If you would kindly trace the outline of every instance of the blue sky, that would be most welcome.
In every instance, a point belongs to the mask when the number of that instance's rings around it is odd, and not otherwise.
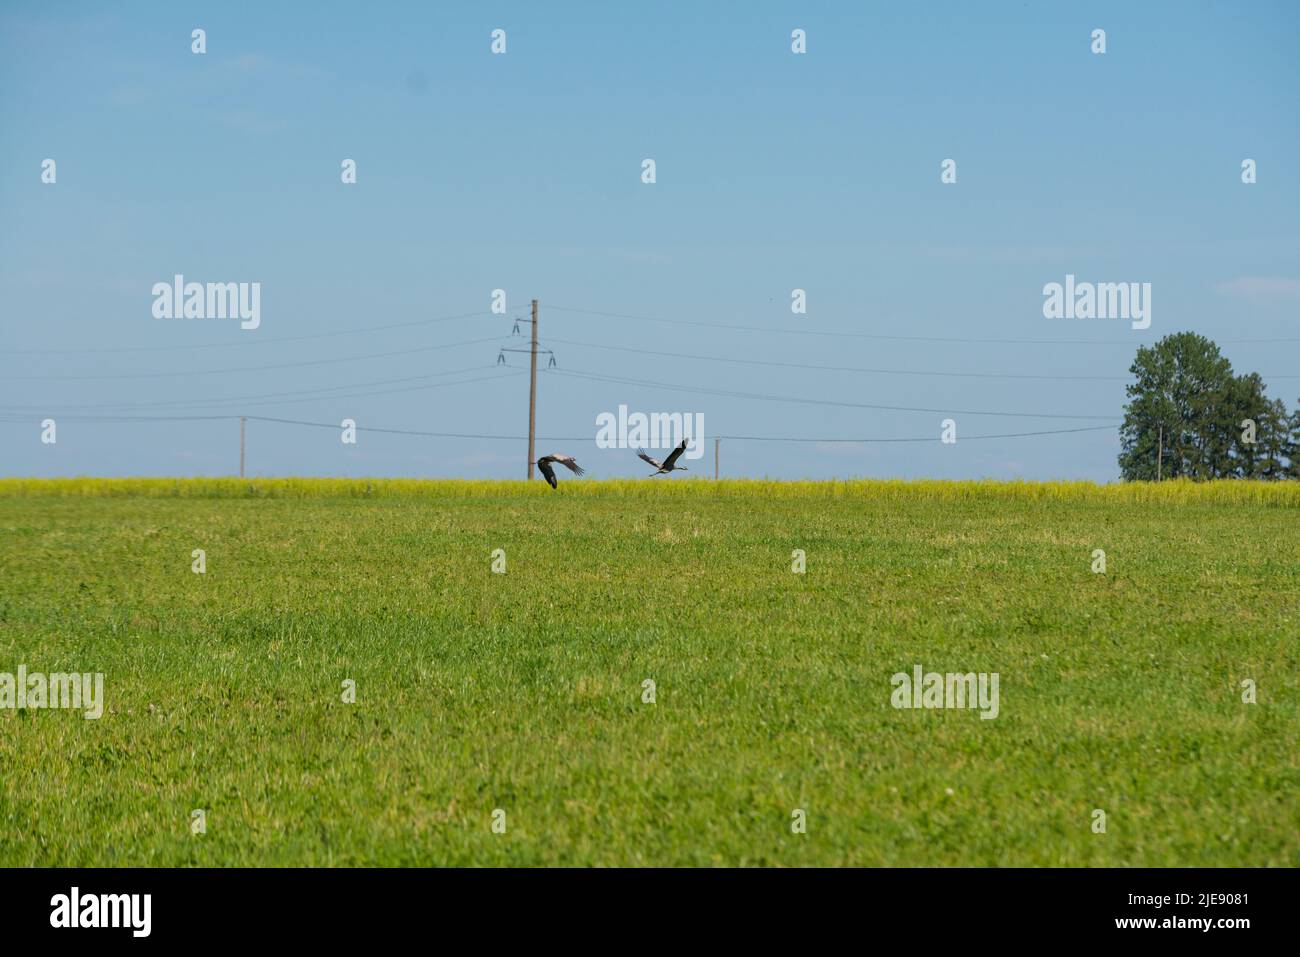
[[[398,4],[5,4],[0,17],[0,475],[223,475],[238,471],[238,421],[160,419],[241,414],[416,431],[522,436],[528,421],[526,355],[493,365],[530,298],[541,300],[541,335],[559,365],[540,379],[538,434],[589,440],[540,443],[538,452],[573,452],[595,477],[644,473],[630,451],[595,448],[596,415],[618,409],[704,413],[705,435],[922,438],[925,442],[797,444],[723,440],[723,474],[780,477],[915,476],[1115,479],[1115,430],[1005,439],[967,437],[1116,424],[1135,348],[1188,328],[1216,339],[1239,371],[1258,371],[1292,408],[1300,396],[1300,65],[1300,7],[1290,3]],[[363,433],[348,447],[332,429],[250,421],[249,475],[523,476],[524,442]],[[1153,324],[1043,318],[1041,287],[1070,273],[1082,280],[1152,283]],[[179,273],[195,281],[262,283],[261,324],[153,319],[151,287]],[[495,288],[508,293],[509,317],[486,314]],[[957,419],[957,445],[939,443],[941,418]],[[957,184],[939,183],[940,162],[957,160]],[[790,313],[793,288],[807,290],[808,314]],[[57,444],[40,443],[42,419],[58,421]],[[808,53],[790,53],[792,29],[807,30]],[[1241,184],[1242,159],[1258,161],[1258,183]],[[344,158],[357,160],[357,184],[339,182]],[[192,29],[207,30],[207,54],[191,53]],[[1107,53],[1090,53],[1092,29],[1106,29]],[[507,54],[490,53],[495,28],[507,31]],[[41,183],[43,159],[57,160],[57,183]],[[656,160],[657,183],[641,183],[642,159]],[[662,383],[597,381],[570,372]]]

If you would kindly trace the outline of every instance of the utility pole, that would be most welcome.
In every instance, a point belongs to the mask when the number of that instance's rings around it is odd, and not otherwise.
[[[1162,481],[1162,463],[1163,441],[1163,426],[1161,423],[1159,432],[1158,451],[1158,456],[1157,463],[1158,471],[1157,480]]]
[[[715,480],[718,480],[720,467],[719,465],[720,449],[720,437],[715,437]]]
[[[527,476],[528,480],[532,480],[534,475],[537,367],[538,333],[538,300],[534,298],[531,302],[531,337],[530,384],[529,407],[528,456]]]
[[[240,421],[240,475],[241,479],[245,477],[245,443],[246,417],[241,416]]]

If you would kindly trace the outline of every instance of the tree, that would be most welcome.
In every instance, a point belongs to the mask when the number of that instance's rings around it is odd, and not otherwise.
[[[1259,477],[1272,480],[1280,480],[1294,477],[1294,469],[1297,464],[1296,455],[1291,438],[1291,424],[1285,404],[1280,399],[1268,401],[1266,417],[1267,427],[1264,447],[1264,466],[1260,472]]]
[[[1136,379],[1126,390],[1130,400],[1121,429],[1122,451],[1118,459],[1123,477],[1130,480],[1155,480],[1158,473],[1163,477],[1212,478],[1213,463],[1227,455],[1222,428],[1210,425],[1215,405],[1210,396],[1226,396],[1233,379],[1231,365],[1210,340],[1191,332],[1169,335],[1151,347],[1141,347],[1129,371]]]
[[[1187,477],[1197,480],[1228,477],[1267,479],[1300,477],[1296,452],[1300,444],[1300,409],[1290,418],[1283,402],[1267,398],[1263,379],[1256,373],[1235,377],[1230,363],[1211,340],[1191,332],[1171,334],[1150,347],[1140,347],[1130,371],[1135,380],[1126,388],[1129,400],[1121,430],[1120,470],[1126,480]]]
[[[1248,479],[1285,479],[1290,475],[1291,441],[1291,423],[1286,406],[1281,399],[1270,399],[1264,392],[1264,380],[1254,372],[1235,381],[1235,413],[1242,428],[1239,445],[1238,464],[1235,475]]]
[[[1289,433],[1287,447],[1287,456],[1289,460],[1288,478],[1300,479],[1300,399],[1298,399],[1296,410],[1289,419]]]

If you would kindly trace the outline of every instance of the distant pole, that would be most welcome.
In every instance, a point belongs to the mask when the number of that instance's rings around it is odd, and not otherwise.
[[[1157,467],[1158,471],[1157,480],[1162,481],[1162,463],[1163,441],[1163,426],[1161,423],[1159,433]]]
[[[240,429],[240,475],[241,479],[245,477],[245,452],[246,446],[245,442],[246,422],[246,417],[241,416],[240,420],[241,424]]]
[[[538,333],[538,300],[532,299],[531,304],[532,319],[531,324],[531,359],[529,409],[529,425],[527,477],[530,481],[534,476],[537,367]]]
[[[720,453],[720,437],[715,437],[715,480],[719,480],[720,467],[719,463]]]

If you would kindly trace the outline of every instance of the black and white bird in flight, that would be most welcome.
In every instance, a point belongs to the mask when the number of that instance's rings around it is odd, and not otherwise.
[[[571,455],[553,454],[538,459],[536,463],[543,476],[554,490],[559,486],[551,463],[560,463],[577,475],[582,476],[585,472]]]
[[[668,456],[662,463],[651,457],[642,449],[637,452],[639,458],[653,466],[658,470],[651,475],[665,474],[675,470],[687,470],[686,466],[678,466],[674,464],[687,448],[687,442],[685,438]]]

